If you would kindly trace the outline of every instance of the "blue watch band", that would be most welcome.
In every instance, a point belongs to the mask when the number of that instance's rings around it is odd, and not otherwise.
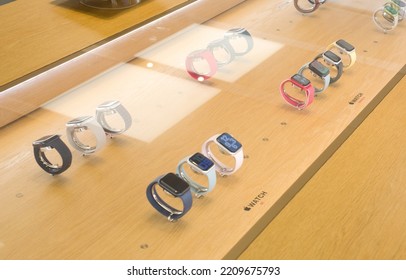
[[[163,175],[159,176],[149,184],[146,190],[146,195],[148,200],[153,207],[159,212],[163,215],[167,217],[169,221],[173,221],[177,220],[183,216],[191,209],[192,205],[192,200],[193,202],[192,195],[190,189],[181,195],[176,197],[181,198],[183,205],[183,209],[181,210],[175,208],[171,206],[162,199],[158,194],[156,189],[156,185],[159,185],[160,180],[165,176]]]

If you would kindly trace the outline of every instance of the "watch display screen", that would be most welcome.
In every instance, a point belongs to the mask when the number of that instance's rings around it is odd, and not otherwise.
[[[326,51],[324,54],[325,58],[326,57],[335,63],[339,63],[341,60],[341,58],[332,52],[330,51]]]
[[[173,173],[168,173],[168,174],[161,178],[159,182],[159,185],[163,187],[164,189],[170,193],[175,196],[179,196],[186,192],[189,188],[189,184],[185,181]]]
[[[307,86],[311,83],[308,79],[303,76],[299,74],[296,74],[292,76],[291,79],[299,84],[303,86]]]
[[[79,117],[72,120],[67,123],[68,124],[79,124],[87,120],[92,118],[92,116],[82,116],[84,117]]]
[[[189,161],[200,169],[204,171],[206,171],[210,169],[214,164],[213,162],[202,154],[200,153],[195,153],[194,155],[189,158]]]
[[[120,102],[118,101],[107,101],[103,103],[98,106],[98,108],[108,109],[112,109],[120,105]]]
[[[237,152],[242,146],[243,145],[239,142],[229,134],[228,133],[224,133],[217,137],[217,141],[230,152],[233,153]]]
[[[323,64],[316,60],[313,60],[309,65],[309,69],[316,74],[321,77],[324,77],[328,75],[330,71],[329,72],[329,68],[323,65]]]
[[[34,145],[38,145],[47,143],[48,142],[52,141],[59,138],[61,136],[57,135],[46,135],[48,136],[44,136],[33,142]]]
[[[355,49],[354,46],[353,46],[344,40],[342,39],[341,39],[337,41],[336,44],[344,49],[349,52],[354,50]]]

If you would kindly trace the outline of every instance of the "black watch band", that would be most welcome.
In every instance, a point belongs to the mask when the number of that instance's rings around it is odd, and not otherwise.
[[[59,135],[49,135],[41,138],[33,142],[34,157],[39,166],[45,171],[50,174],[55,175],[60,174],[65,171],[70,167],[72,160],[72,154],[70,150],[66,144],[62,140]],[[54,149],[58,152],[62,159],[62,165],[54,164],[47,158],[46,154],[46,150],[47,150]]]

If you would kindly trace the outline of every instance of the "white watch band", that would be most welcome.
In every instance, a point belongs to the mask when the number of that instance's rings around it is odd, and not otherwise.
[[[99,105],[96,109],[96,118],[98,122],[102,127],[106,133],[114,135],[120,134],[124,132],[130,128],[132,124],[132,118],[130,114],[124,106],[118,101],[108,101]],[[114,114],[117,113],[121,117],[124,122],[124,127],[120,129],[114,128],[110,125],[106,119],[106,115],[110,114]]]
[[[105,132],[101,126],[96,120],[94,116],[86,116],[84,117],[77,118],[71,121],[66,124],[66,130],[67,138],[72,147],[86,155],[93,153],[101,149],[105,145],[106,141],[106,137]],[[78,138],[76,133],[83,130],[90,130],[96,138],[96,146],[91,146],[81,142]]]
[[[205,195],[213,190],[216,184],[217,178],[216,174],[216,170],[214,166],[207,171],[205,172],[197,168],[192,164],[191,164],[189,160],[190,156],[188,156],[181,160],[178,164],[176,171],[177,174],[187,182],[189,183],[192,192],[199,196]],[[198,183],[191,178],[185,170],[185,165],[188,164],[196,173],[201,174],[206,176],[208,180],[208,185],[204,186]]]

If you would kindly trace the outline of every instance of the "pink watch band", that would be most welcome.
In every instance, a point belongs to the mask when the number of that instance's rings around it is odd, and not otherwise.
[[[194,51],[187,56],[185,63],[188,74],[193,78],[200,81],[206,80],[210,78],[216,73],[218,68],[216,60],[214,56],[210,51],[206,49],[201,49],[203,50],[198,50]],[[194,62],[199,59],[204,59],[208,64],[209,69],[207,72],[203,73],[199,72],[195,67]]]
[[[297,83],[293,80],[292,79],[288,79],[284,81],[283,81],[280,86],[280,91],[281,95],[286,102],[292,106],[300,110],[301,110],[307,107],[313,102],[314,98],[315,89],[314,88],[311,84],[305,87]],[[285,90],[285,86],[288,82],[289,83],[298,87],[304,91],[305,91],[305,98],[304,100],[300,100],[289,95]]]

